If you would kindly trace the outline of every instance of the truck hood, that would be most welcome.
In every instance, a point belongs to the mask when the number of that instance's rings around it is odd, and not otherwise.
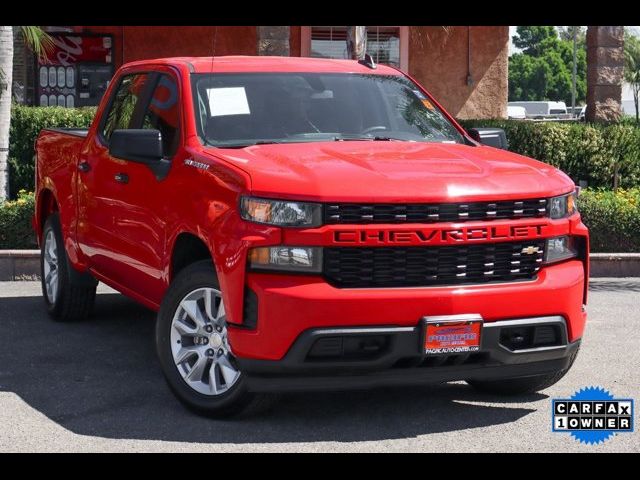
[[[250,175],[252,195],[305,200],[357,202],[429,202],[514,199],[552,196],[565,193],[573,188],[572,180],[554,167],[510,152],[485,146],[434,143],[351,141],[260,145],[237,149],[210,149],[210,153],[240,168]]]

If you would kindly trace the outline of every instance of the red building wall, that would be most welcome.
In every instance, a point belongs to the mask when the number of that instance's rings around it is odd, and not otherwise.
[[[215,55],[257,55],[257,32],[255,26],[185,26],[181,27],[169,26],[75,26],[73,31],[90,33],[111,34],[114,38],[114,60],[116,68],[127,62],[144,59],[175,56],[212,56],[215,35]]]
[[[290,26],[290,56],[295,57],[301,57],[301,26]]]
[[[461,118],[493,118],[505,116],[507,99],[508,39],[508,26],[446,27],[413,26],[409,28],[408,57],[409,72],[428,88],[441,103],[454,115]],[[258,26],[75,26],[70,28],[76,32],[113,35],[114,65],[116,69],[126,62],[143,59],[173,56],[212,56],[215,37],[215,55],[258,55]],[[289,26],[289,56],[298,56],[302,55],[302,28],[298,26]],[[32,72],[26,83],[27,98],[33,98],[33,82],[38,80]]]

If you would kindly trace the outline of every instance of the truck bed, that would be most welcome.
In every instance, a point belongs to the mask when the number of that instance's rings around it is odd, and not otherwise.
[[[55,190],[55,196],[58,200],[58,204],[61,217],[70,219],[74,218],[76,213],[75,196],[75,173],[80,152],[87,138],[88,129],[68,128],[48,128],[41,131],[36,141],[36,192],[46,197],[49,190]],[[34,223],[37,232],[41,232],[40,218],[36,215]],[[64,231],[67,238],[71,237],[71,231]],[[70,223],[63,222],[63,228],[69,228]]]

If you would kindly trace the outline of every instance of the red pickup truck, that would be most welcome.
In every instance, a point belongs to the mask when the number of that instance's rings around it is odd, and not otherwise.
[[[588,270],[588,233],[576,209],[575,182],[552,166],[478,142],[478,132],[469,135],[417,82],[396,69],[366,61],[264,57],[162,58],[126,64],[117,71],[88,130],[43,129],[37,140],[37,201],[34,224],[42,250],[43,298],[52,317],[62,322],[86,318],[92,310],[98,280],[158,312],[156,335],[157,354],[169,387],[186,406],[205,414],[223,416],[254,408],[279,391],[360,388],[465,380],[476,389],[509,394],[536,391],[554,384],[569,370],[578,351],[585,324]]]

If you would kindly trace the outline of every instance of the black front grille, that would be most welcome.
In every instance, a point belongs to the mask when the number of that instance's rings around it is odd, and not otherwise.
[[[324,274],[328,282],[336,286],[346,288],[396,287],[425,286],[524,280],[533,278],[539,269],[544,255],[544,240],[537,241],[496,243],[472,245],[425,247],[378,247],[370,248],[350,247],[324,248]]]
[[[542,217],[546,216],[547,204],[547,199],[530,199],[517,201],[477,202],[430,204],[356,204],[342,203],[324,205],[324,224],[419,223],[429,223],[449,221],[485,220],[497,219]]]

